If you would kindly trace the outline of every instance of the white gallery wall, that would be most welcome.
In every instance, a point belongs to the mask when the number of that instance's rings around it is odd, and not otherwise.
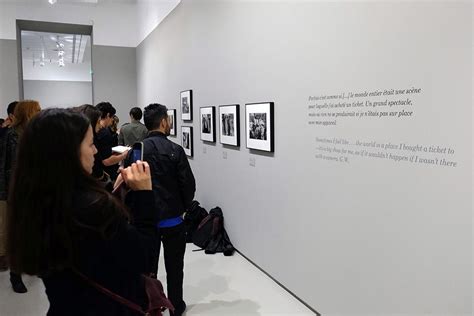
[[[40,100],[41,107],[44,108],[57,107],[64,108],[77,106],[83,104],[92,104],[92,82],[80,81],[63,81],[35,80],[23,80],[24,94],[24,98],[27,100]]]
[[[31,59],[23,62],[23,80],[37,80],[60,81],[92,82],[91,73],[92,69],[91,62],[75,63],[68,63],[66,67],[59,67],[58,64],[48,63],[50,62],[45,63],[44,66],[40,66],[37,59],[34,63]]]
[[[194,127],[194,156],[190,161],[197,180],[197,199],[208,209],[218,205],[224,210],[228,232],[236,247],[317,311],[325,315],[472,315],[472,4],[466,1],[438,2],[289,2],[183,1],[137,49],[138,105],[159,102],[177,110],[179,118],[179,91],[193,89],[195,121],[184,124],[178,117],[178,131],[185,125]],[[202,143],[199,134],[199,107],[235,104],[241,104],[241,147],[236,149],[216,144]],[[275,101],[275,154],[263,154],[248,150],[245,145],[245,102]]]

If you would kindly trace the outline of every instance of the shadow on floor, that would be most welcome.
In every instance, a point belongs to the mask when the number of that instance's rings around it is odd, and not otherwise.
[[[260,309],[260,305],[256,302],[251,300],[237,300],[231,301],[213,300],[207,303],[201,303],[190,305],[188,306],[187,311],[189,314],[196,315],[233,315],[258,316],[261,314],[257,311]]]

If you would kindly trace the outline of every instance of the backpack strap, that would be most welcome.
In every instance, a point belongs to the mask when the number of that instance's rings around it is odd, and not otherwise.
[[[149,313],[145,312],[142,307],[135,303],[109,290],[101,285],[97,283],[80,272],[77,269],[73,268],[73,272],[75,273],[88,284],[93,287],[100,292],[104,294],[112,299],[117,302],[145,316],[149,315]]]

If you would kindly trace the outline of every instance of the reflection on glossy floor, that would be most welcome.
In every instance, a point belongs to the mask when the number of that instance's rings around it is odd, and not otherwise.
[[[313,313],[237,253],[232,257],[225,257],[221,254],[215,255],[206,255],[202,252],[191,252],[196,246],[188,244],[185,262],[185,284],[184,289],[185,299],[188,306],[186,315],[237,315],[241,316],[248,315],[254,316],[265,315],[291,316],[296,315],[300,316],[315,315]],[[16,294],[11,289],[8,272],[1,272],[0,277],[0,316],[34,316],[45,315],[48,308],[48,303],[41,280],[34,277],[23,277],[29,293],[23,294]],[[159,277],[165,285],[165,271],[161,257],[160,262]]]

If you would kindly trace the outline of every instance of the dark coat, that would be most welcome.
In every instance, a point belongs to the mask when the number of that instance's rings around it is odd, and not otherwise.
[[[7,138],[6,136],[8,128],[0,128],[0,200],[5,200],[7,199],[6,178],[6,172],[5,168],[6,160],[6,142]]]
[[[183,148],[179,145],[167,139],[165,135],[159,132],[150,132],[148,136],[143,140],[144,146],[143,159],[149,163],[152,176],[153,190],[155,194],[155,209],[159,214],[160,220],[181,216],[191,205],[194,197],[196,184],[194,176]]]
[[[150,270],[148,265],[150,252],[156,240],[156,212],[149,208],[154,202],[153,191],[138,191],[133,193],[131,210],[132,224],[128,223],[125,217],[119,217],[113,227],[115,232],[110,239],[105,239],[98,233],[85,226],[92,226],[105,220],[100,213],[88,207],[94,200],[94,194],[78,194],[74,202],[77,207],[73,212],[75,221],[82,224],[77,226],[75,230],[73,243],[76,249],[75,266],[77,270],[92,280],[106,288],[146,308],[147,300],[143,280],[140,275]],[[110,298],[88,284],[80,277],[69,269],[61,272],[55,272],[42,277],[50,304],[48,315],[94,316],[112,315],[127,316],[137,314],[133,311]]]
[[[16,158],[16,154],[18,141],[18,135],[14,128],[2,128],[0,131],[0,200],[7,200],[8,194],[8,189],[10,182],[11,177],[14,167]]]

